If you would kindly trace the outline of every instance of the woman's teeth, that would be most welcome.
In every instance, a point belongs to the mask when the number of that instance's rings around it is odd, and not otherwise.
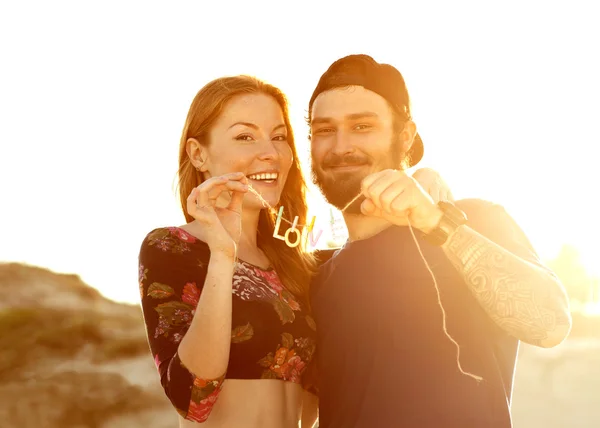
[[[271,183],[275,181],[278,177],[278,173],[263,173],[259,174],[256,174],[248,175],[248,178],[252,180],[259,181],[263,181],[267,183]]]

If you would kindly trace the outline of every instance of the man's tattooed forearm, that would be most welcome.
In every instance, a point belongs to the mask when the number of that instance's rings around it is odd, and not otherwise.
[[[559,280],[549,272],[516,256],[467,227],[461,227],[451,237],[445,247],[445,251],[451,262],[460,273],[476,298],[492,319],[504,330],[523,341],[540,346],[555,342],[557,337],[565,334],[570,329],[570,317],[567,300]]]

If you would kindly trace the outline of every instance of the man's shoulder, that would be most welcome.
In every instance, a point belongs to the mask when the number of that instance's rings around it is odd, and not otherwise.
[[[469,216],[469,214],[477,215],[493,209],[502,209],[502,206],[497,203],[493,202],[489,200],[478,198],[468,198],[455,201],[454,204],[455,205]]]
[[[314,296],[319,289],[324,278],[328,277],[331,271],[332,267],[332,262],[334,255],[342,248],[329,248],[327,249],[323,249],[315,250],[314,254],[317,261],[318,268],[317,272],[313,278],[311,284],[311,295]]]
[[[329,248],[327,249],[318,249],[314,251],[314,255],[317,262],[317,265],[320,267],[327,263],[340,248]]]
[[[517,225],[512,218],[501,204],[484,199],[472,198],[454,201],[454,205],[465,213],[468,220],[468,224],[476,230],[485,235],[489,233],[505,231],[513,228]]]
[[[343,248],[330,248],[326,249],[323,249],[315,251],[315,257],[317,261],[318,271],[316,278],[322,276],[323,272],[327,272],[330,270],[333,263],[333,257]]]

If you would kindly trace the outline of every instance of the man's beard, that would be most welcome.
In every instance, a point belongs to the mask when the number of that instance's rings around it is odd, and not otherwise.
[[[395,145],[393,144],[388,155],[378,160],[376,170],[368,172],[363,175],[355,174],[340,174],[335,179],[331,177],[327,178],[323,172],[323,168],[327,168],[338,165],[357,165],[364,164],[367,168],[374,163],[365,157],[353,155],[341,156],[331,154],[326,157],[320,167],[316,166],[313,158],[312,163],[311,174],[312,182],[319,187],[326,200],[332,205],[348,214],[361,214],[361,204],[366,198],[362,195],[348,206],[347,205],[361,193],[361,184],[363,180],[367,175],[387,169],[396,169],[400,167],[404,154],[400,151],[395,149]]]
[[[335,179],[331,178],[326,178],[322,172],[316,169],[313,162],[312,169],[312,181],[319,187],[327,202],[334,206],[338,209],[351,214],[360,214],[360,206],[365,199],[362,195],[350,205],[346,207],[350,201],[356,197],[361,191],[361,182],[364,177],[348,174],[342,178],[340,177]]]

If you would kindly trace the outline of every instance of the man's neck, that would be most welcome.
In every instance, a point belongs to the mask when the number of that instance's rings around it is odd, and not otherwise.
[[[379,233],[392,225],[389,221],[381,218],[370,217],[359,214],[352,214],[344,213],[343,215],[348,231],[350,241],[355,241],[367,239]]]

